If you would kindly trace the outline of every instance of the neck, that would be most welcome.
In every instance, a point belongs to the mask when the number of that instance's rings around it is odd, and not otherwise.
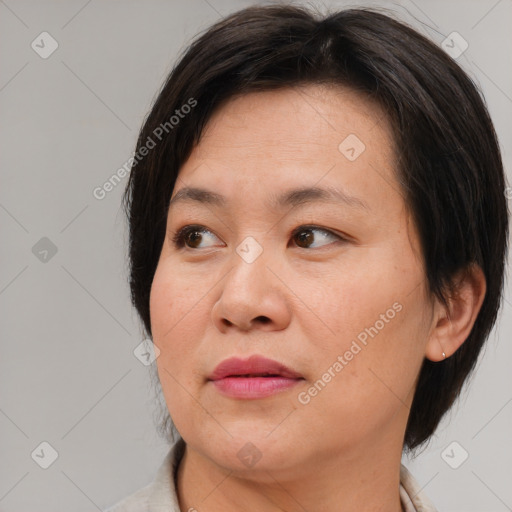
[[[390,439],[381,435],[377,443],[366,443],[364,450],[354,449],[337,453],[332,450],[327,453],[315,453],[313,460],[305,460],[300,469],[283,470],[279,468],[256,471],[254,467],[250,473],[219,465],[187,445],[177,473],[177,492],[181,510],[189,512],[215,512],[221,510],[225,512],[236,512],[243,510],[250,512],[275,512],[280,511],[301,512],[321,509],[325,512],[361,512],[402,512],[399,493],[401,452],[401,439]]]

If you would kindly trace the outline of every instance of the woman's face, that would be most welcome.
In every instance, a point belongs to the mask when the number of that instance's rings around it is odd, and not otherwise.
[[[428,298],[417,233],[407,213],[395,175],[396,164],[390,130],[382,110],[354,92],[346,89],[310,86],[244,95],[229,102],[213,116],[199,144],[181,169],[171,198],[187,188],[199,188],[217,195],[183,194],[169,209],[167,232],[151,290],[150,306],[153,341],[161,352],[156,362],[168,409],[176,427],[191,449],[215,464],[234,470],[299,472],[335,457],[359,458],[392,452],[400,455],[406,421],[432,323],[432,304]],[[276,361],[294,371],[294,379],[273,367],[261,366],[244,373],[260,373],[269,368],[278,377],[237,376],[212,379],[217,365],[230,358],[247,359],[255,354]],[[193,226],[176,246],[172,239],[183,226]],[[297,194],[297,189],[316,189]]]

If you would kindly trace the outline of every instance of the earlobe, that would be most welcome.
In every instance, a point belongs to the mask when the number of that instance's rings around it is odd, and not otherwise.
[[[441,361],[451,356],[464,342],[470,334],[483,302],[486,291],[486,280],[482,270],[477,264],[473,264],[461,271],[453,279],[453,291],[447,300],[449,307],[445,307],[436,297],[433,319],[433,324],[425,350],[425,357],[433,362]]]

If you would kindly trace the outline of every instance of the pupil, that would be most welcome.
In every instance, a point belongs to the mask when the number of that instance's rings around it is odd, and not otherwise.
[[[301,243],[305,242],[306,244],[312,242],[313,237],[310,231],[304,231],[300,233],[299,234],[299,238],[298,236],[300,243]]]
[[[201,235],[198,231],[194,231],[190,233],[189,234],[189,240],[191,240],[191,243],[192,245],[199,240],[200,240],[201,236]]]

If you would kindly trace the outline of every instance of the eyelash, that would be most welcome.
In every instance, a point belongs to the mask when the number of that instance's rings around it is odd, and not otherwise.
[[[172,237],[172,241],[176,249],[185,248],[191,250],[200,250],[196,248],[185,247],[185,240],[186,236],[193,232],[206,233],[213,233],[208,229],[200,225],[186,225],[178,230]],[[330,230],[314,225],[301,225],[291,233],[291,239],[303,231],[311,231],[315,230],[323,232],[338,238],[340,241],[344,242],[348,241],[348,239]],[[327,246],[331,244],[326,244]],[[323,247],[317,249],[324,248]]]

